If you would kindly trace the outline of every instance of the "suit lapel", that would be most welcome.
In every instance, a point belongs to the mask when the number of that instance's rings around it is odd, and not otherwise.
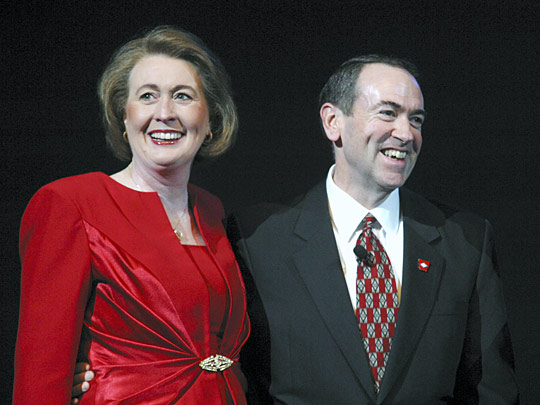
[[[373,381],[362,344],[362,338],[349,297],[330,220],[326,190],[323,182],[307,195],[301,208],[295,229],[295,233],[304,241],[303,246],[293,257],[296,268],[312,297],[314,306],[327,326],[329,331],[346,360],[369,397],[375,401]]]
[[[428,320],[437,295],[438,288],[445,265],[444,259],[434,250],[430,243],[441,237],[435,225],[437,221],[437,215],[432,206],[427,206],[423,200],[414,201],[415,197],[404,189],[400,191],[400,201],[403,214],[404,236],[404,254],[402,295],[397,325],[387,366],[378,397],[376,403],[382,403],[400,377],[405,367],[409,363]],[[418,259],[430,262],[429,268],[425,272],[419,268]]]

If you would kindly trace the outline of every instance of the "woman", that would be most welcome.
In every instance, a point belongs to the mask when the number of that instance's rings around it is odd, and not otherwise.
[[[21,306],[15,364],[14,403],[69,403],[76,359],[89,361],[97,375],[80,403],[143,403],[147,404],[194,403],[245,403],[243,388],[244,379],[237,361],[240,349],[249,334],[249,322],[246,314],[244,289],[236,262],[221,223],[224,213],[219,199],[187,182],[194,159],[220,155],[230,146],[237,128],[236,110],[229,91],[226,73],[219,62],[196,36],[171,27],[158,27],[143,37],[127,43],[116,52],[100,80],[99,91],[107,133],[107,141],[118,157],[131,162],[125,169],[109,177],[102,173],[92,173],[59,180],[41,188],[31,200],[22,220],[20,245],[22,264]]]

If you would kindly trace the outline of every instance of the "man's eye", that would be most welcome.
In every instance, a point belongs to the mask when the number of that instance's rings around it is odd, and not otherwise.
[[[424,118],[422,117],[411,117],[410,122],[411,120],[412,125],[417,128],[421,127],[424,121]]]
[[[392,110],[382,110],[380,113],[385,116],[390,117],[395,117],[396,115],[396,113]]]

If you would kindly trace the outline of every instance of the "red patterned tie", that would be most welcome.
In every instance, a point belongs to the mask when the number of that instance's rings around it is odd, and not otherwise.
[[[364,219],[363,229],[356,244],[363,247],[367,252],[367,256],[359,262],[357,270],[357,303],[356,314],[362,334],[364,347],[367,355],[374,379],[376,392],[378,392],[385,371],[385,367],[387,363],[398,314],[398,304],[397,286],[390,260],[379,240],[373,233],[372,227],[377,221],[369,212]]]

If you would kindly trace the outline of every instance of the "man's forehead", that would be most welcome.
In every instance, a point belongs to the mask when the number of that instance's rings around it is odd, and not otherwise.
[[[417,82],[413,75],[404,68],[398,66],[394,66],[383,63],[369,63],[364,66],[360,72],[358,77],[358,81],[372,81],[377,79],[404,75],[410,78],[415,82]]]
[[[402,68],[379,63],[375,63],[366,65],[358,76],[356,86],[357,96],[363,96],[368,103],[378,103],[383,100],[398,102],[394,97],[401,99],[408,99],[413,100],[423,105],[423,96],[419,86],[415,78],[409,72]]]

